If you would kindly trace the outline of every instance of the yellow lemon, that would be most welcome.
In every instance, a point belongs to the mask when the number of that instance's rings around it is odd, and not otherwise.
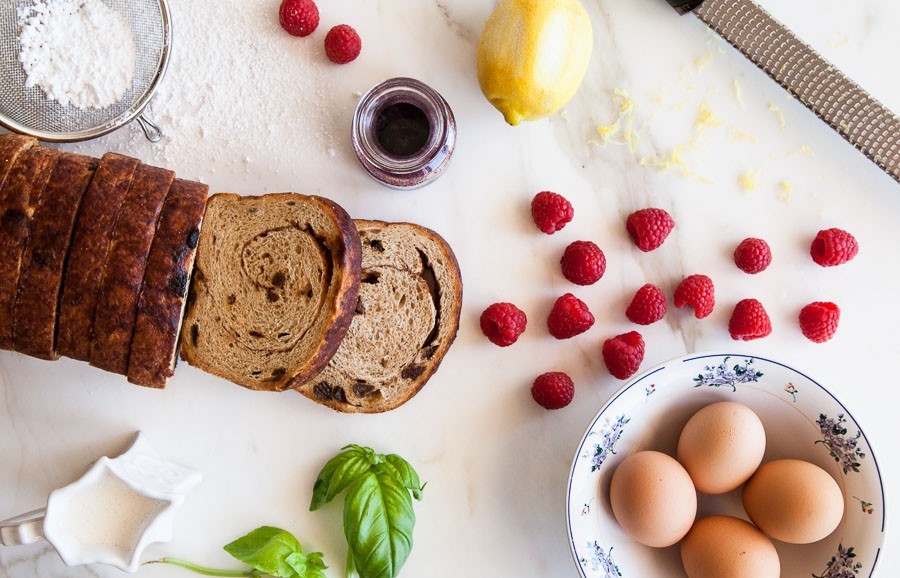
[[[489,101],[502,113],[509,124],[516,125],[523,120],[535,120],[552,114],[568,102],[578,89],[588,68],[593,44],[592,26],[588,14],[577,0],[502,0],[487,21],[481,36],[477,54],[478,78],[482,91]]]

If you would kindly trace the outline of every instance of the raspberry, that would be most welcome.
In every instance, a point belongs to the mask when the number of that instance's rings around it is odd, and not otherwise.
[[[290,34],[295,36],[304,37],[314,32],[319,23],[319,12],[317,6],[313,0],[283,0],[280,7],[279,14],[279,21],[282,27]]]
[[[707,275],[695,274],[686,278],[679,284],[674,293],[674,305],[679,308],[687,305],[693,308],[695,316],[698,320],[704,318],[711,314],[714,308],[715,302],[715,292],[713,282]]]
[[[804,336],[816,343],[822,343],[832,338],[837,329],[840,317],[840,309],[836,304],[829,302],[815,302],[807,305],[801,310],[799,317],[800,328]]]
[[[626,226],[627,230],[635,244],[642,252],[649,252],[661,246],[674,227],[674,221],[669,213],[662,209],[654,208],[649,208],[636,211],[627,217]]]
[[[551,410],[560,409],[568,405],[572,400],[574,396],[574,384],[571,378],[566,374],[562,372],[548,372],[537,377],[534,382],[531,390],[532,396],[537,403],[546,409]]]
[[[772,257],[770,247],[764,240],[757,238],[747,238],[738,245],[734,253],[734,261],[738,268],[749,274],[755,274],[763,271],[770,265]]]
[[[341,24],[330,29],[325,38],[324,42],[326,54],[331,61],[337,64],[346,64],[356,59],[359,55],[361,51],[361,40],[355,29],[350,26],[345,24]]]
[[[559,298],[554,305],[548,317],[547,322],[549,331],[556,339],[567,339],[585,332],[593,326],[595,319],[585,303],[569,292]]]
[[[640,325],[649,325],[663,318],[667,310],[667,306],[666,299],[661,290],[653,284],[645,284],[636,293],[626,311],[627,318],[633,322]]]
[[[552,234],[562,229],[574,217],[574,210],[570,202],[562,196],[556,193],[548,191],[544,191],[537,194],[531,202],[531,211],[534,222],[543,233]]]
[[[480,318],[480,325],[483,333],[493,343],[502,347],[508,346],[516,342],[519,336],[526,330],[527,318],[524,312],[511,303],[495,303],[488,307],[482,314]]]
[[[840,229],[833,228],[819,231],[811,245],[810,254],[816,263],[824,267],[840,265],[849,261],[857,255],[859,248],[856,239],[849,233]]]
[[[762,304],[757,299],[745,299],[737,303],[729,323],[729,331],[732,339],[747,341],[765,337],[771,333],[772,329],[770,319]]]
[[[643,359],[645,350],[644,340],[638,332],[632,331],[606,340],[602,347],[602,354],[604,362],[611,375],[622,380],[627,379],[637,372]]]
[[[600,279],[604,275],[606,267],[606,259],[604,253],[595,243],[588,241],[575,241],[566,248],[561,259],[562,273],[566,279],[578,285],[591,285]]]

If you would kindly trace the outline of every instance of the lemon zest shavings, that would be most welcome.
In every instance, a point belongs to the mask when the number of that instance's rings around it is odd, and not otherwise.
[[[850,38],[847,34],[842,32],[837,32],[835,38],[829,40],[829,45],[835,48],[842,47],[846,45],[850,42]]]
[[[698,71],[702,71],[708,66],[712,59],[714,54],[712,50],[710,50],[702,57],[694,59],[694,65]]]
[[[762,167],[758,167],[740,176],[739,181],[740,186],[744,191],[749,193],[757,190],[759,185],[758,182],[758,178],[762,171]]]
[[[734,91],[736,100],[740,108],[744,111],[745,107],[742,91],[742,85],[738,79],[734,79],[733,84]]]
[[[786,126],[786,122],[784,114],[782,110],[777,106],[773,103],[769,103],[768,108],[770,111],[774,112],[777,117],[779,121],[780,128],[782,132],[784,131]]]
[[[793,200],[793,196],[794,186],[789,181],[785,180],[780,183],[779,188],[778,200],[786,204],[790,204]]]

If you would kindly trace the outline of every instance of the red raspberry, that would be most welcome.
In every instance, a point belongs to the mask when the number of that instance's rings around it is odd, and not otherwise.
[[[707,275],[695,274],[686,278],[679,284],[674,293],[674,305],[679,308],[688,305],[694,309],[695,316],[698,320],[704,318],[712,313],[715,303],[715,294],[714,285],[712,281]]]
[[[531,391],[534,400],[540,405],[546,409],[551,410],[560,409],[568,405],[572,400],[574,396],[574,384],[571,378],[566,374],[562,372],[548,372],[537,377],[534,382]]]
[[[770,319],[762,304],[757,299],[745,299],[737,303],[729,323],[729,331],[732,339],[747,341],[765,337],[771,333],[772,329]]]
[[[502,347],[508,346],[516,342],[519,336],[526,330],[527,318],[524,312],[512,304],[503,302],[492,304],[482,314],[480,318],[480,325],[483,333],[493,343]]]
[[[627,217],[626,226],[627,230],[635,244],[641,251],[648,252],[660,247],[674,227],[674,221],[670,214],[663,209],[649,208],[636,211]]]
[[[667,310],[667,306],[666,299],[661,290],[653,284],[645,284],[636,293],[626,311],[627,318],[633,322],[640,325],[649,325],[663,318]]]
[[[611,375],[622,380],[627,379],[637,372],[643,359],[645,350],[644,340],[638,332],[632,331],[606,340],[602,347],[602,354],[605,364]]]
[[[604,253],[595,243],[588,241],[575,241],[566,248],[561,259],[562,273],[566,279],[578,285],[591,285],[600,279],[604,275],[606,267],[606,259]]]
[[[346,64],[356,59],[359,55],[361,51],[361,40],[355,29],[345,23],[332,28],[327,34],[324,41],[325,49],[327,57],[333,62],[337,64]]]
[[[554,305],[548,317],[547,322],[549,331],[556,339],[567,339],[585,332],[593,326],[595,319],[585,303],[569,292],[559,298]]]
[[[755,238],[747,238],[738,245],[734,253],[734,261],[738,268],[749,274],[755,274],[763,271],[770,265],[772,258],[770,247],[763,239]]]
[[[279,14],[279,20],[282,27],[290,34],[295,36],[304,37],[314,32],[319,23],[319,12],[317,6],[313,0],[283,0],[280,7]]]
[[[810,251],[813,260],[819,265],[824,267],[840,265],[849,261],[857,255],[859,248],[856,239],[849,233],[840,229],[832,228],[819,231],[812,243]]]
[[[574,210],[570,202],[562,196],[556,193],[548,191],[544,191],[537,194],[531,202],[531,211],[534,222],[543,233],[552,234],[562,229],[574,217]]]
[[[799,317],[800,328],[804,336],[816,343],[822,343],[832,338],[837,329],[840,317],[840,309],[836,304],[829,302],[815,302],[807,305],[801,310]]]

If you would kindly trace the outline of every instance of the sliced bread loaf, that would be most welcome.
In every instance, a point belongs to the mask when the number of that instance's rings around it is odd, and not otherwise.
[[[110,249],[112,233],[135,172],[139,164],[138,160],[108,152],[101,160],[93,180],[83,200],[67,264],[60,306],[57,350],[61,355],[88,362],[90,358],[92,332],[97,302],[107,257]]]
[[[358,298],[360,264],[360,241],[355,225],[343,209],[325,198],[289,193],[250,197],[219,193],[209,199],[204,219],[182,337],[181,356],[190,364],[250,389],[279,391],[300,386],[320,372],[334,354],[347,331]]]
[[[462,282],[457,261],[449,245],[435,232],[415,224],[357,220],[362,247],[361,285],[355,315],[347,335],[324,371],[298,390],[304,395],[335,410],[352,413],[377,413],[394,409],[412,398],[425,384],[437,369],[456,336],[459,324],[462,299]]]
[[[27,246],[32,218],[40,202],[41,195],[52,173],[60,154],[55,151],[34,146],[20,155],[0,189],[0,215],[2,215],[2,227],[0,227],[0,348],[11,349],[13,345],[13,328],[14,312],[22,264],[22,258]]]
[[[106,261],[104,277],[98,299],[93,327],[90,364],[114,373],[127,374],[128,358],[136,317],[137,306],[148,257],[154,236],[159,215],[174,178],[174,172],[141,164],[137,169],[112,235],[112,241]]]
[[[149,256],[137,310],[137,317],[130,350],[127,375],[131,383],[147,387],[162,388],[173,374],[177,353],[177,340],[180,330],[186,294],[199,237],[209,186],[198,183],[175,179],[166,199]]]
[[[59,299],[65,263],[82,198],[91,181],[97,166],[97,161],[90,157],[66,153],[62,153],[43,192],[41,201],[33,216],[28,244],[22,259],[22,267],[14,313],[13,341],[15,351],[43,359],[59,359],[55,347],[55,336]]]
[[[38,144],[37,139],[30,137],[14,134],[5,134],[0,136],[0,189],[2,189],[4,181],[21,154]]]

